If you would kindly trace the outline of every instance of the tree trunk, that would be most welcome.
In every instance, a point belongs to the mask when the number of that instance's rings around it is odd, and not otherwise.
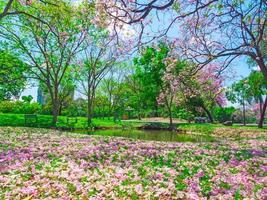
[[[172,115],[170,112],[169,117],[169,122],[170,124],[169,125],[171,129],[173,126],[173,122]]]
[[[141,113],[139,109],[138,114],[138,120],[141,120]]]
[[[58,89],[57,84],[55,84],[54,91],[54,98],[52,100],[52,107],[53,111],[52,109],[53,119],[52,124],[55,128],[56,126],[56,124],[58,120],[59,110],[59,102],[58,93]]]
[[[173,124],[172,113],[171,106],[168,106],[169,118],[169,128],[172,129],[173,128]]]
[[[214,122],[211,112],[204,106],[202,106],[203,109],[206,113],[210,121],[210,123],[213,123]]]
[[[62,108],[63,106],[61,102],[59,105],[59,109],[58,114],[61,115],[62,113]]]
[[[88,127],[90,127],[92,123],[92,100],[89,96],[88,99],[88,110],[86,111],[88,111],[87,115],[87,119]]]
[[[267,69],[263,59],[259,59],[261,60],[256,60],[257,63],[261,71],[264,76],[264,77],[267,82]]]
[[[158,113],[158,105],[156,100],[154,107],[154,112],[155,110],[154,115],[154,117],[158,117],[159,116]]]
[[[243,125],[246,126],[246,114],[245,101],[243,97],[243,104],[242,102],[243,108]]]
[[[260,119],[258,124],[258,128],[263,128],[264,118],[265,120],[265,115],[267,104],[267,98],[266,96],[265,101],[263,107],[261,110],[260,116],[261,114]]]
[[[53,119],[52,123],[53,127],[56,127],[56,124],[58,120],[59,109],[57,100],[55,98],[52,103],[52,111]]]
[[[92,100],[91,95],[92,97],[91,93],[92,93],[91,87],[92,89],[92,84],[90,80],[90,74],[88,74],[88,78],[87,82],[88,80],[87,91],[87,126],[90,127],[91,127],[92,123]]]
[[[92,125],[93,111],[93,106],[94,94],[94,90],[93,88],[89,88],[91,89],[87,91],[89,91],[88,94],[88,98],[87,96],[88,101],[87,114],[88,123],[88,127],[90,127]]]

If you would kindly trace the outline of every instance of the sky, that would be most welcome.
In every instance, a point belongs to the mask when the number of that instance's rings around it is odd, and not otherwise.
[[[225,86],[229,86],[234,82],[240,79],[245,77],[249,74],[251,70],[248,65],[246,61],[246,57],[239,57],[234,61],[229,69],[234,75],[235,73],[235,78],[227,79],[224,84]],[[147,31],[153,32],[163,28],[168,24],[168,20],[171,16],[166,15],[166,13],[162,13],[164,14],[157,15],[157,19],[160,18],[161,22],[162,23],[158,23],[157,20],[153,20],[156,22],[150,26]],[[21,96],[28,95],[29,95],[33,96],[33,100],[36,101],[37,99],[37,91],[38,87],[34,86],[28,85],[26,89],[23,92]],[[170,29],[169,34],[168,32],[168,37],[173,37],[177,36],[177,31],[178,29],[174,27],[175,28]],[[77,98],[81,96],[80,94],[76,92],[75,94],[75,98]],[[74,2],[76,1],[76,3],[80,1],[81,0],[73,0]],[[131,27],[127,26],[127,29],[131,29]],[[128,30],[131,31],[133,30]]]

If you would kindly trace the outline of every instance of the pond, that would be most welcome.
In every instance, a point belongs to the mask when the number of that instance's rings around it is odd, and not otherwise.
[[[112,136],[119,137],[123,137],[142,140],[158,141],[173,142],[212,142],[216,140],[212,136],[206,135],[201,135],[187,134],[176,132],[169,131],[155,130],[98,130],[96,131],[89,132],[79,131],[74,131],[77,132],[91,135]]]

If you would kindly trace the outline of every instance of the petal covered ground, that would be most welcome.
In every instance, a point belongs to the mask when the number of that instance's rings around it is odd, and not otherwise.
[[[139,141],[121,138],[91,136],[69,133],[61,133],[53,130],[22,128],[0,128],[0,199],[125,199],[240,199],[244,198],[253,199],[267,199],[267,160],[266,155],[267,143],[266,139],[245,139],[238,141],[232,140],[213,143],[175,143],[144,141]]]

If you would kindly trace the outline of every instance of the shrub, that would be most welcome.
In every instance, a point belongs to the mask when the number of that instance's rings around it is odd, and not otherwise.
[[[233,107],[217,107],[213,110],[213,114],[215,121],[221,122],[230,121],[232,120],[232,117],[233,113],[237,110]]]
[[[41,109],[41,106],[37,103],[36,102],[32,103],[19,101],[1,101],[0,104],[0,113],[6,113],[23,114],[31,114],[40,113]]]

